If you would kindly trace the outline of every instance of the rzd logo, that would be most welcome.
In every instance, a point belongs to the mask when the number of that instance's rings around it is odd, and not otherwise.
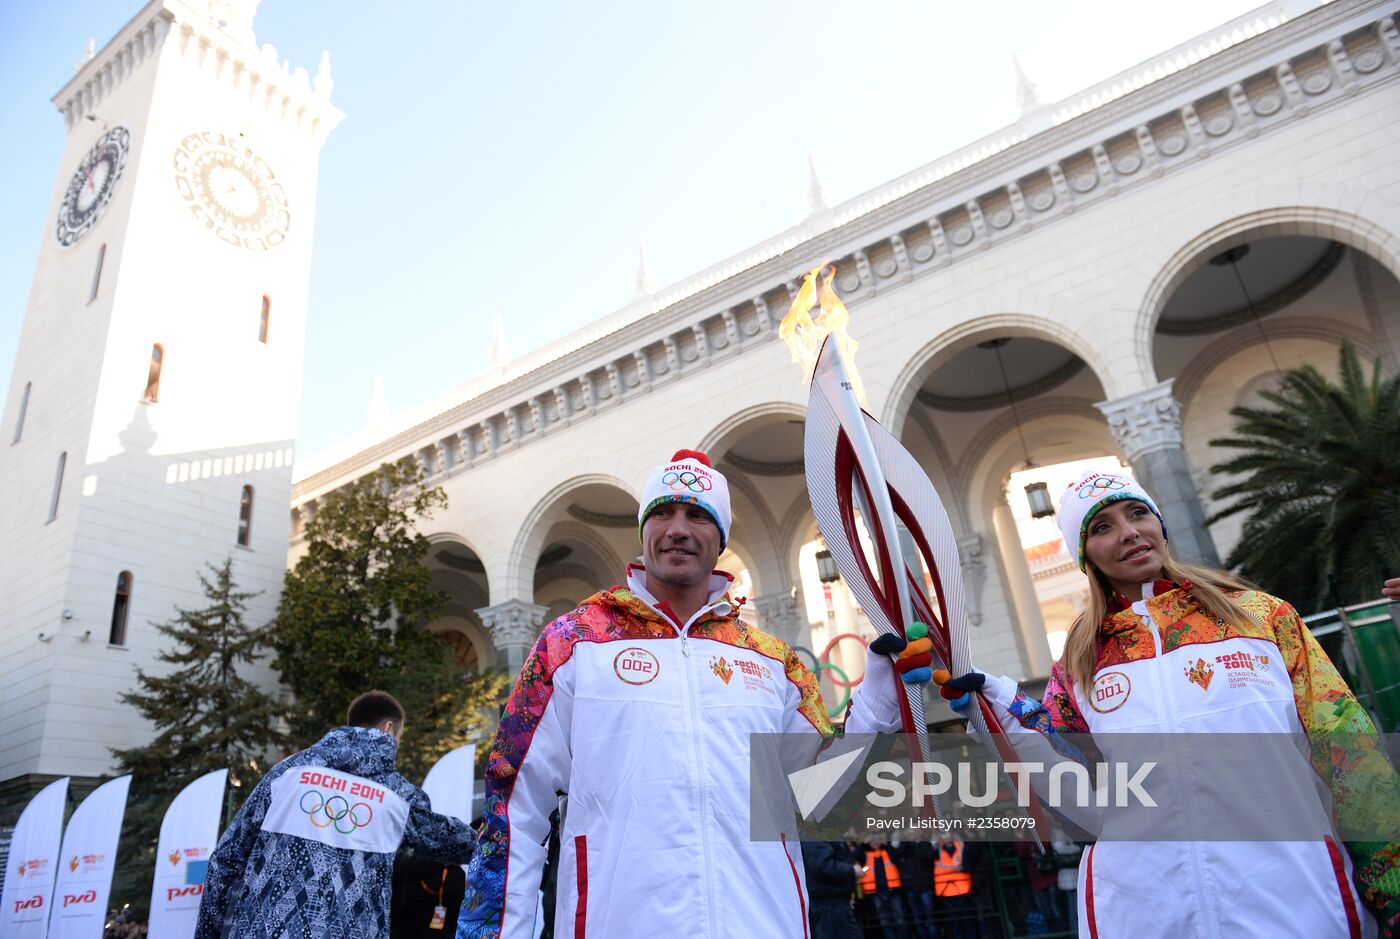
[[[42,895],[36,895],[26,900],[15,900],[15,912],[17,913],[26,909],[38,909],[42,908],[44,904]]]
[[[189,886],[174,888],[167,888],[167,902],[183,897],[200,896],[203,890],[203,884],[198,884]]]
[[[64,896],[63,905],[65,908],[71,905],[95,902],[97,895],[95,890],[90,890],[86,892],[78,895],[67,894]]]

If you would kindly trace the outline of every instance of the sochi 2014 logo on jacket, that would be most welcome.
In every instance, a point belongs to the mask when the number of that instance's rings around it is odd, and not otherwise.
[[[263,822],[263,830],[319,842],[334,847],[373,852],[397,851],[407,819],[408,806],[404,799],[381,783],[351,774],[322,767],[292,767],[273,783],[269,806]]]

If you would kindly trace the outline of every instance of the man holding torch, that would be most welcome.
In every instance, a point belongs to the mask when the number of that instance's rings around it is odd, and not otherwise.
[[[713,569],[728,540],[732,519],[727,481],[703,453],[682,449],[651,473],[637,514],[644,566],[628,565],[626,584],[601,591],[544,628],[523,667],[493,743],[486,773],[485,823],[459,920],[458,939],[531,939],[551,813],[566,792],[569,809],[562,822],[555,928],[579,936],[652,937],[658,934],[717,937],[807,937],[807,898],[801,853],[797,844],[751,840],[749,822],[751,733],[830,734],[832,730],[816,679],[784,643],[746,624],[728,593],[733,579]],[[845,726],[851,733],[893,732],[901,726],[896,669],[910,681],[928,680],[928,644],[887,636],[871,645],[864,680],[853,695]]]

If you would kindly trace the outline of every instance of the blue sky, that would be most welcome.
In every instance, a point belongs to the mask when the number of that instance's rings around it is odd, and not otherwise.
[[[1015,120],[1013,54],[1052,102],[1254,7],[1238,0],[1185,0],[1166,8],[1082,2],[939,3],[891,0],[853,6],[824,0],[684,3],[615,2],[508,4],[436,0],[262,0],[254,25],[259,40],[314,74],[322,49],[331,51],[336,103],[348,116],[323,149],[298,457],[310,455],[363,427],[374,377],[383,374],[390,409],[400,411],[477,377],[486,369],[492,317],[501,313],[516,357],[626,305],[633,293],[638,241],[646,240],[659,286],[668,285],[797,223],[806,214],[807,154],[814,153],[835,204]],[[70,77],[90,36],[101,46],[141,7],[139,0],[0,0],[0,174],[0,387],[7,388],[40,240],[50,232],[49,201],[63,147],[63,123],[48,100]]]

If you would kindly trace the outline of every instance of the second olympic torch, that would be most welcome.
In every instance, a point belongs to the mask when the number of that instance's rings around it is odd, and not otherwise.
[[[947,512],[932,483],[912,455],[862,407],[860,382],[848,357],[855,346],[844,333],[848,314],[831,286],[832,270],[818,283],[819,269],[809,272],[779,330],[797,358],[812,368],[804,442],[806,484],[818,527],[849,590],[878,631],[902,636],[915,620],[927,624],[936,664],[958,676],[973,669],[956,539]],[[1016,757],[988,702],[978,692],[968,713],[971,725],[1003,762]],[[932,763],[921,696],[907,694],[903,682],[896,682],[904,731],[918,741],[918,758]],[[932,582],[934,597],[928,597],[920,566]],[[1038,836],[1042,819],[1038,808],[1032,808]],[[814,319],[810,312],[820,304],[820,314]],[[867,552],[860,522],[871,547]]]

